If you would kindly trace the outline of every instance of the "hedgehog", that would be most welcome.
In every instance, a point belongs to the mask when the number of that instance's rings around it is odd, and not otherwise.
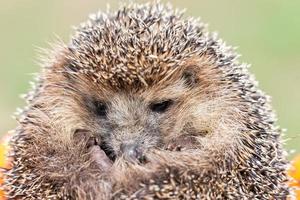
[[[18,127],[14,130],[15,134],[10,144],[12,148],[10,155],[13,159],[13,167],[6,171],[4,187],[8,199],[97,199],[101,200],[116,199],[130,200],[173,199],[286,199],[290,193],[286,183],[287,177],[285,172],[287,165],[286,154],[282,147],[281,130],[276,124],[276,120],[268,97],[258,87],[256,80],[248,70],[248,65],[240,62],[234,48],[227,45],[214,33],[209,33],[206,25],[198,19],[184,16],[184,12],[175,9],[170,5],[155,3],[121,5],[117,11],[100,12],[91,16],[86,22],[77,27],[69,43],[58,42],[52,49],[46,52],[46,57],[42,63],[42,70],[34,88],[26,97],[27,106],[18,117]]]

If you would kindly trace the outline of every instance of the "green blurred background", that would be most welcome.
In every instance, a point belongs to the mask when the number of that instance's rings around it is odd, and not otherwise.
[[[171,3],[180,8],[187,8],[187,14],[196,17],[200,16],[202,20],[209,24],[209,29],[217,32],[228,44],[239,47],[238,52],[242,54],[241,61],[253,64],[251,70],[256,76],[262,89],[268,94],[272,96],[273,105],[277,112],[280,126],[288,129],[285,136],[286,142],[286,147],[300,152],[300,73],[300,0],[255,0],[251,1],[221,0],[178,0]],[[0,114],[1,120],[0,133],[4,133],[15,126],[15,122],[11,117],[17,108],[24,105],[19,95],[27,92],[30,86],[28,81],[33,80],[32,74],[39,71],[39,67],[36,61],[38,57],[37,47],[49,47],[48,42],[54,41],[57,34],[67,43],[70,35],[73,31],[71,27],[85,20],[89,14],[101,10],[105,10],[109,1],[111,9],[116,8],[120,1],[80,0],[53,0],[49,1],[31,0],[0,0],[0,89],[1,93],[0,104]]]

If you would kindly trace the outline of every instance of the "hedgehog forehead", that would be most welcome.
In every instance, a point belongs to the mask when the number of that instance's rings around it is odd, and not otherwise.
[[[193,56],[202,54],[206,41],[203,30],[204,26],[193,19],[182,20],[177,11],[172,11],[167,7],[157,4],[153,5],[146,5],[139,7],[126,7],[112,14],[99,13],[91,17],[89,21],[83,24],[78,29],[69,46],[70,54],[69,58],[74,66],[77,72],[91,75],[94,81],[102,82],[107,81],[114,85],[118,85],[120,81],[130,85],[138,81],[146,85],[150,83],[166,76],[168,72],[183,64],[185,60]]]

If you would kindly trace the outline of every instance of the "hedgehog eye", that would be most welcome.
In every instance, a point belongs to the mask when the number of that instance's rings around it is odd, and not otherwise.
[[[151,103],[150,105],[150,109],[154,112],[156,112],[161,113],[166,111],[173,103],[173,101],[171,100],[164,100],[166,101],[162,101],[157,103]]]
[[[94,104],[95,108],[95,112],[98,116],[105,117],[107,114],[107,106],[104,102],[100,101],[95,101]]]

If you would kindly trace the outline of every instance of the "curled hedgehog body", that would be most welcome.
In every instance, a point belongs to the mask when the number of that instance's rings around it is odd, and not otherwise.
[[[120,8],[117,12],[99,13],[90,17],[88,21],[79,27],[68,45],[62,44],[57,45],[47,58],[35,88],[27,97],[28,106],[19,117],[19,125],[15,130],[15,136],[11,142],[13,162],[13,168],[6,172],[5,190],[9,199],[260,199],[286,199],[289,193],[286,183],[286,162],[280,139],[280,130],[275,124],[274,116],[267,97],[258,88],[256,82],[249,72],[246,65],[239,62],[233,48],[227,46],[216,35],[208,33],[204,24],[192,18],[183,18],[181,12],[175,11],[170,7],[157,4],[131,5]]]

